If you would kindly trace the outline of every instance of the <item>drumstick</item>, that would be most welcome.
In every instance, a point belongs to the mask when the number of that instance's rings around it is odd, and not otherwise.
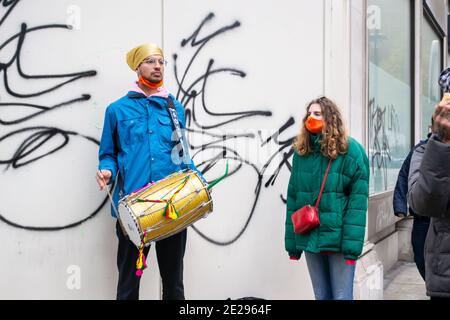
[[[119,218],[119,214],[117,209],[115,205],[111,194],[105,179],[103,175],[102,174],[102,179],[105,184],[105,188],[108,196],[111,202],[112,206],[117,218]],[[115,184],[115,181],[114,183],[111,187],[112,189]],[[120,218],[119,221],[120,223]],[[117,177],[116,178],[117,180]]]

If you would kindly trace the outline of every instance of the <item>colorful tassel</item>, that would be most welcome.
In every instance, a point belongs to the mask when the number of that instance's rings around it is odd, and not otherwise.
[[[165,215],[166,219],[169,219],[174,220],[178,218],[178,212],[173,204],[171,200],[170,199],[167,203],[165,210]]]
[[[146,231],[144,231],[143,239],[139,247],[139,253],[138,258],[136,262],[136,268],[137,270],[135,275],[139,277],[142,276],[143,272],[144,269],[148,267],[147,262],[143,250],[144,252],[144,242],[146,235]]]

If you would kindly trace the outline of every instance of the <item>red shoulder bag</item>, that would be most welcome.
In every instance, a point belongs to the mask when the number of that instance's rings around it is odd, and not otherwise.
[[[317,227],[320,223],[318,211],[318,208],[322,194],[323,190],[325,184],[332,160],[330,159],[327,169],[324,176],[318,198],[316,202],[315,206],[307,205],[294,212],[291,217],[294,228],[294,232],[298,234],[305,234]]]

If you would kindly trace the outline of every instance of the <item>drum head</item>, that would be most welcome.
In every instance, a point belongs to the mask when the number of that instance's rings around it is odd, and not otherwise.
[[[119,219],[121,220],[122,224],[126,231],[131,241],[138,247],[140,246],[141,242],[140,232],[137,225],[132,213],[128,207],[125,203],[121,202],[119,205],[118,209],[119,215]]]

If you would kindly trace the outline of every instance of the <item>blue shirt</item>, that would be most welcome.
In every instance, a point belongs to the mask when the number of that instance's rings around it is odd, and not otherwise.
[[[173,134],[174,128],[172,121],[167,109],[167,102],[165,98],[157,96],[147,97],[140,93],[130,91],[127,95],[109,105],[106,110],[99,151],[99,170],[110,170],[112,174],[111,182],[113,182],[118,172],[120,172],[118,183],[114,191],[113,200],[116,205],[121,198],[142,187],[152,181],[157,181],[177,171],[189,168],[197,171],[202,177],[189,156],[187,164],[182,162],[175,147],[179,143]],[[185,122],[184,109],[180,102],[175,99],[172,94],[168,96],[173,100],[180,124],[182,129],[185,128]],[[115,211],[111,210],[112,216],[115,217]]]

